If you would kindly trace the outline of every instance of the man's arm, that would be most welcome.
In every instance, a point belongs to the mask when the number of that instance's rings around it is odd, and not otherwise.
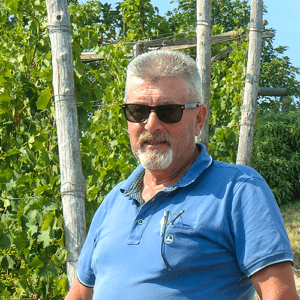
[[[298,295],[296,290],[293,271],[291,262],[284,262],[271,265],[255,273],[250,277],[253,284],[260,298],[264,300],[282,300],[286,299],[293,300],[300,299]]]
[[[70,290],[65,299],[66,300],[92,300],[93,294],[93,288],[87,287],[81,284],[77,278],[76,278]]]

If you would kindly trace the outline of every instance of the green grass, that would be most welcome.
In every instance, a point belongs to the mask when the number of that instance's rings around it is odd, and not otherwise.
[[[291,246],[293,250],[294,256],[294,267],[293,265],[298,294],[300,294],[300,200],[296,201],[298,202],[290,203],[280,208],[284,222],[290,241]],[[254,300],[258,300],[260,299],[256,293]]]
[[[287,232],[290,240],[291,246],[293,250],[294,266],[293,266],[298,295],[300,295],[300,199],[299,201],[283,206],[281,209],[282,215]]]
[[[281,208],[282,215],[287,232],[290,240],[291,246],[293,250],[294,256],[294,268],[298,270],[300,269],[300,201],[298,201],[291,204],[286,205]]]

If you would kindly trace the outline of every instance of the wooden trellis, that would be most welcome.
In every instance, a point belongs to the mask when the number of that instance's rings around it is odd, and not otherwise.
[[[132,50],[129,56],[137,56],[137,50],[139,54],[150,51],[161,49],[178,50],[182,50],[191,48],[195,48],[197,45],[197,38],[190,38],[188,39],[176,39],[168,40],[162,39],[144,42],[142,41],[128,43],[124,43],[124,45],[131,46]],[[241,39],[244,40],[249,36],[249,33],[240,34],[236,31],[230,31],[219,35],[212,36],[212,43],[219,43],[228,42]],[[103,58],[97,55],[93,52],[82,52],[80,57],[82,62],[87,63],[89,62],[103,60]],[[212,62],[214,62],[226,58],[229,53],[232,49],[229,47],[220,53],[216,56],[212,58]],[[262,39],[275,37],[275,34],[272,32],[263,32]]]

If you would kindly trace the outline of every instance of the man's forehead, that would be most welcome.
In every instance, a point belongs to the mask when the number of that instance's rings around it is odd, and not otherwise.
[[[173,103],[182,104],[187,101],[188,97],[186,91],[186,87],[185,82],[181,78],[175,77],[167,77],[161,78],[153,82],[134,76],[136,77],[132,77],[132,80],[128,81],[127,90],[127,102],[149,102],[149,106],[153,102],[159,101],[165,104]]]
[[[153,93],[164,94],[164,96],[172,95],[174,98],[174,94],[177,95],[179,94],[182,97],[187,97],[187,92],[186,83],[183,78],[177,77],[167,77],[157,78],[154,80],[150,80],[142,78],[135,76],[131,76],[127,83],[127,88],[128,96],[133,93],[136,94],[141,93]]]
[[[128,83],[137,84],[148,84],[157,85],[161,83],[168,82],[180,82],[183,84],[185,84],[185,80],[183,78],[175,76],[168,76],[158,77],[160,76],[149,78],[140,77],[135,75],[129,75],[128,78]]]

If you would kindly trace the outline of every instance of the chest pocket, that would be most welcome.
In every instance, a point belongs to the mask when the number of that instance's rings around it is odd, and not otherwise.
[[[179,268],[187,268],[192,265],[195,258],[199,249],[198,242],[193,227],[182,223],[178,223],[173,225],[168,224],[164,233],[164,237],[162,237],[161,250],[161,255],[164,262],[169,271],[173,270],[175,267],[177,271]]]
[[[194,228],[193,226],[178,222],[172,225],[168,224],[166,228],[164,238],[162,239],[161,250],[161,256],[166,266],[169,271],[185,272],[193,270],[196,271],[196,270],[204,272],[212,268],[218,269],[220,266],[224,267],[223,263],[234,260],[234,258],[228,249],[223,245],[215,240],[209,238],[206,231],[211,229],[207,227]]]

